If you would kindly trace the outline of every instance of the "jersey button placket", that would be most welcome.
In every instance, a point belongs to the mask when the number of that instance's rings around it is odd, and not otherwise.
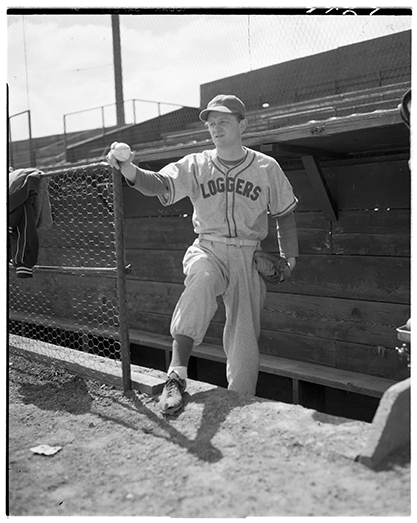
[[[229,233],[229,237],[233,237],[232,223],[233,225],[232,210],[231,212],[232,206],[232,194],[233,194],[229,189],[230,180],[232,180],[232,178],[228,176],[229,172],[228,170],[225,175],[225,182],[226,188],[225,192],[226,202],[226,220],[228,228]]]

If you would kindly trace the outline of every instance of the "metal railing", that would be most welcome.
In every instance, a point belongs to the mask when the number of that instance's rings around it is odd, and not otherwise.
[[[114,108],[113,120],[115,118],[116,110],[116,104],[113,103],[64,114],[63,119],[63,138],[64,158],[66,153],[69,142],[68,133],[68,118],[71,116],[99,111],[101,124],[97,130],[104,136],[108,132],[115,129],[117,125],[109,125],[106,121],[106,108]],[[124,100],[124,106],[128,106],[131,105],[131,114],[130,123],[126,123],[125,126],[135,125],[141,121],[148,119],[146,118],[139,118],[137,108],[137,104],[140,103],[150,104],[157,107],[157,117],[162,116],[162,107],[165,106],[180,108],[184,107],[183,105],[165,102],[151,100],[137,99]],[[77,141],[81,141],[82,137],[82,132],[77,133]],[[90,130],[85,132],[91,136],[91,126]]]

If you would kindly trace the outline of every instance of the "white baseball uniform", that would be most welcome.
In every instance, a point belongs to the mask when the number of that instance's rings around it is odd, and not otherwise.
[[[280,218],[292,212],[298,203],[288,180],[276,160],[264,154],[244,147],[245,156],[238,164],[228,165],[219,158],[216,149],[186,156],[177,162],[169,164],[158,173],[168,191],[158,197],[163,205],[169,205],[189,196],[194,208],[192,220],[195,231],[199,236],[187,250],[183,260],[183,268],[185,276],[185,288],[174,311],[171,324],[171,335],[179,334],[192,338],[197,346],[202,342],[208,327],[218,307],[217,298],[221,295],[225,305],[226,319],[223,337],[224,348],[227,358],[227,376],[229,389],[254,395],[259,369],[259,356],[260,314],[266,295],[266,286],[255,267],[252,254],[260,248],[260,242],[268,235],[268,212],[273,217]],[[139,176],[132,186],[140,190]]]

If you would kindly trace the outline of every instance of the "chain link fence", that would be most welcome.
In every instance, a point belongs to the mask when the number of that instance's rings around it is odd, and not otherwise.
[[[9,263],[9,342],[14,348],[58,360],[65,359],[67,364],[86,364],[85,354],[98,356],[88,358],[89,366],[93,362],[92,372],[100,370],[104,363],[102,358],[123,364],[123,356],[128,359],[128,351],[124,354],[121,340],[126,331],[123,303],[123,280],[124,263],[123,244],[123,231],[117,228],[117,212],[122,212],[120,175],[113,177],[109,166],[102,162],[81,167],[51,171],[41,174],[41,182],[46,186],[48,203],[50,210],[50,224],[38,230],[39,250],[37,263],[33,268],[32,277],[20,278],[15,264]],[[124,376],[125,388],[129,388],[129,375]],[[119,185],[119,193],[114,189],[114,178]],[[119,364],[118,369],[121,377],[122,368]]]

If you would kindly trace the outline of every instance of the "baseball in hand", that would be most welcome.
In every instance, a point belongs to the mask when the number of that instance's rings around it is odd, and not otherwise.
[[[129,145],[125,143],[118,143],[114,146],[113,151],[114,156],[118,161],[123,162],[129,160],[131,156],[132,151]]]

